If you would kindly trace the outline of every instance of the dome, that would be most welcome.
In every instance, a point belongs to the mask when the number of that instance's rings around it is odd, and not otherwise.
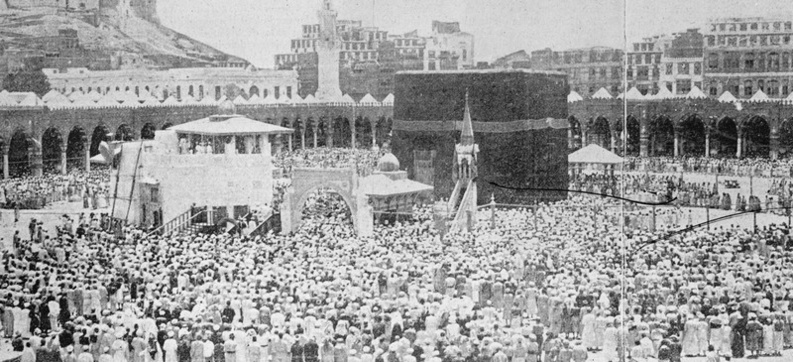
[[[218,107],[219,116],[220,115],[235,115],[236,113],[236,107],[232,101],[230,100],[224,100]]]
[[[377,167],[378,171],[383,172],[390,172],[399,171],[400,167],[400,164],[398,160],[395,155],[389,152],[380,158],[377,163]]]

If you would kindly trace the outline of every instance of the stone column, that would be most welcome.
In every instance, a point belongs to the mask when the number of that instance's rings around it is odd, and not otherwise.
[[[612,131],[610,131],[610,147],[612,152],[617,153],[617,144],[616,139],[617,139],[615,135],[616,132]]]
[[[568,144],[568,148],[571,149],[573,148],[573,141],[572,130],[569,128],[568,127],[567,134]]]
[[[648,157],[649,155],[649,136],[648,134],[646,125],[641,125],[640,128],[640,157]]]
[[[582,148],[587,146],[588,145],[587,140],[587,134],[586,130],[582,129],[581,134],[582,144],[581,146]]]
[[[353,119],[349,121],[350,125],[351,133],[351,148],[355,149],[356,147],[356,122],[354,118]]]
[[[376,142],[376,132],[377,134],[376,126],[376,122],[372,122],[371,124],[372,148],[376,147],[377,143]]]
[[[66,142],[62,142],[61,147],[61,174],[66,176],[67,172],[68,161],[67,158],[67,146]]]
[[[306,141],[305,134],[306,133],[305,128],[302,128],[300,133],[301,139],[301,149],[305,149],[306,145]]]
[[[38,146],[34,144],[30,146],[29,150],[29,158],[31,165],[31,173],[34,177],[38,177],[42,176],[43,172],[43,166],[41,140],[37,140],[39,141]]]
[[[91,145],[90,141],[86,141],[84,145],[85,159],[85,169],[86,173],[91,171],[90,158],[91,158],[90,153],[90,145]]]
[[[9,145],[5,144],[7,145],[3,145],[3,178],[5,179],[9,179],[10,177],[9,162],[9,153],[10,149]]]
[[[293,133],[288,135],[288,151],[291,152],[293,151]]]
[[[705,134],[705,157],[708,158],[710,157],[710,133],[708,129],[706,127]]]
[[[277,155],[281,154],[283,146],[282,135],[280,134],[276,134],[274,138],[275,154]]]
[[[680,152],[679,136],[679,134],[677,130],[674,130],[674,146],[673,153],[674,157],[678,157]]]
[[[739,129],[737,133],[737,139],[736,156],[737,158],[741,158],[743,153],[742,151],[743,145],[742,138],[743,140],[743,134],[742,130]]]
[[[779,142],[779,136],[778,131],[776,128],[772,128],[770,134],[770,145],[769,156],[772,160],[776,160],[778,158]]]
[[[316,148],[317,148],[317,130],[316,126],[317,126],[316,124],[315,127],[312,128],[313,134],[313,147]]]

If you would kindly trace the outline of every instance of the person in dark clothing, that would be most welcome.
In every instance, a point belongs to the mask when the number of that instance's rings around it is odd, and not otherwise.
[[[177,352],[178,362],[190,362],[191,360],[190,349],[190,345],[186,337],[182,337],[179,343],[177,348]]]
[[[227,324],[232,322],[235,316],[235,311],[231,308],[230,303],[230,301],[226,301],[226,306],[223,310],[221,314],[221,319],[223,323],[227,323]]]
[[[304,362],[317,362],[319,357],[319,346],[315,341],[314,337],[310,337],[307,343],[303,346],[303,350]]]
[[[12,347],[13,352],[22,352],[24,349],[24,342],[22,338],[21,334],[17,333],[13,339],[11,343]]]
[[[50,310],[48,305],[46,301],[39,305],[39,314],[40,328],[45,334],[51,330],[50,315]]]
[[[298,340],[291,346],[290,350],[291,356],[291,361],[294,362],[303,362],[303,355],[304,349],[302,344],[301,344],[300,340]]]

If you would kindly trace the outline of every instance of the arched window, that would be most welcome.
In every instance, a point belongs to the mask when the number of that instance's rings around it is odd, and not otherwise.
[[[135,92],[136,96],[140,96],[140,93],[139,86],[135,86]]]
[[[758,80],[757,85],[758,90],[764,92],[766,91],[765,86],[764,88],[765,84],[764,80]]]
[[[769,96],[778,96],[779,94],[779,85],[778,81],[774,80],[769,80],[767,86],[767,92]]]
[[[194,86],[192,85],[190,85],[188,89],[188,96],[189,94],[192,98],[194,95]]]
[[[181,86],[177,86],[176,89],[176,98],[180,100],[181,100],[182,96],[181,98]]]
[[[782,54],[781,63],[781,68],[787,70],[789,67],[789,60],[790,54],[786,52]]]
[[[249,90],[249,96],[253,96],[254,94],[258,96],[260,95],[258,87],[254,86],[251,86]]]
[[[203,85],[199,85],[199,97],[202,98],[204,97],[204,87]]]
[[[710,53],[708,57],[708,68],[711,69],[716,69],[718,68],[719,58],[717,53]]]
[[[118,91],[116,92],[120,91],[120,87],[118,86],[116,86],[115,89],[115,91]]]
[[[747,96],[751,96],[753,95],[753,91],[752,86],[753,88],[753,82],[750,80],[746,80],[744,83],[744,95]]]
[[[768,69],[771,70],[778,70],[780,66],[779,54],[775,52],[773,52],[768,54]]]
[[[744,59],[744,65],[745,69],[753,69],[754,67],[754,53],[749,52],[751,53],[746,53]]]

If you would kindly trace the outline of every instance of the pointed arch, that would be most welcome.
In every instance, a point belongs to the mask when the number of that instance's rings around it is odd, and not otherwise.
[[[611,148],[611,131],[609,123],[607,119],[603,116],[599,116],[593,120],[589,128],[588,132],[588,138],[587,142],[590,144],[596,144],[604,148],[609,149]]]
[[[678,132],[680,145],[681,155],[686,156],[693,156],[700,157],[705,154],[705,124],[700,115],[692,114],[684,117],[678,125]]]
[[[106,142],[110,140],[109,131],[105,125],[101,124],[95,127],[92,133],[91,138],[91,144],[89,152],[91,156],[97,155],[99,152],[99,144],[102,142]]]
[[[714,152],[716,156],[729,157],[734,157],[737,149],[737,124],[731,117],[723,117],[717,121],[715,129],[715,136],[710,136],[715,147]]]
[[[144,125],[141,130],[141,134],[140,135],[142,139],[146,139],[149,140],[154,139],[156,127],[151,123],[150,122],[145,124]]]
[[[42,135],[41,141],[42,153],[42,162],[45,171],[53,171],[57,172],[61,163],[61,156],[64,140],[60,130],[54,127],[47,128]]]
[[[29,138],[29,135],[22,130],[16,130],[12,136],[9,145],[9,175],[12,177],[21,177],[30,173],[30,149],[33,145]]]
[[[67,165],[70,167],[78,167],[82,168],[85,167],[85,150],[87,138],[86,131],[79,126],[75,126],[69,133],[67,139]]]
[[[650,155],[655,156],[670,156],[674,155],[674,133],[675,133],[673,120],[666,116],[660,116],[651,124],[650,131]]]
[[[743,157],[768,157],[770,149],[770,124],[763,116],[752,116],[742,126],[744,141],[742,145],[743,149],[742,153]]]

